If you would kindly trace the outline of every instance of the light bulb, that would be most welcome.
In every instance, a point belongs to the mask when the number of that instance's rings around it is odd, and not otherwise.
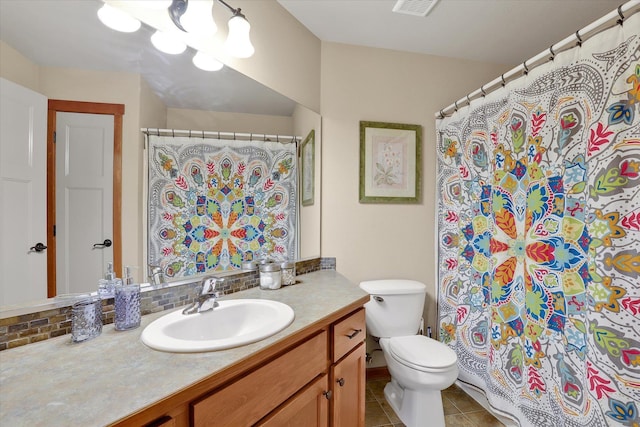
[[[107,4],[105,4],[98,10],[97,14],[101,22],[108,27],[117,31],[130,33],[138,30],[141,26],[141,22],[123,11]]]
[[[217,30],[217,27],[213,19],[212,12],[213,2],[210,0],[191,0],[188,3],[186,12],[180,17],[180,23],[187,32],[203,36],[211,36],[215,34]]]
[[[250,40],[250,24],[238,10],[238,12],[230,19],[228,24],[229,30],[227,38],[224,46],[228,53],[233,56],[239,58],[247,58],[253,55],[255,50]]]
[[[203,70],[208,71],[216,71],[220,70],[223,66],[223,64],[212,56],[208,54],[198,51],[193,58],[193,62],[195,66]]]
[[[184,42],[169,33],[157,30],[151,37],[151,41],[154,46],[159,50],[165,53],[170,54],[179,54],[185,51],[187,46]]]

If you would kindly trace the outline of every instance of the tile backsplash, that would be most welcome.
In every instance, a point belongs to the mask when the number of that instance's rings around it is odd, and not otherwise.
[[[71,333],[71,305],[66,306],[9,317],[0,319],[0,351]],[[193,302],[197,294],[200,280],[195,282],[143,291],[141,301],[142,315],[173,309]],[[217,289],[221,295],[229,294],[259,286],[259,275],[258,271],[235,273],[231,275],[221,274],[225,279],[221,287]],[[296,262],[296,274],[299,275],[321,270],[331,270],[336,268],[336,258],[313,258]],[[114,302],[112,298],[102,301],[103,319],[103,324],[111,324],[114,320]]]

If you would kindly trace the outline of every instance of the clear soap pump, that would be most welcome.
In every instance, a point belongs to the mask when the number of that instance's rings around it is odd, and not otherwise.
[[[115,290],[116,286],[122,285],[122,280],[116,277],[116,275],[113,269],[113,263],[109,262],[107,265],[107,270],[103,279],[98,280],[98,294],[101,299],[113,298],[115,295]]]
[[[133,282],[131,271],[131,267],[127,266],[124,273],[123,282],[120,286],[116,286],[115,291],[115,299],[114,303],[115,307],[115,330],[125,330],[137,328],[140,324],[141,320],[140,293],[140,285]]]

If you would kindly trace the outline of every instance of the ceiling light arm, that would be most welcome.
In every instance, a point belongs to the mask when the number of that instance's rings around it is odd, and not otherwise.
[[[184,32],[187,32],[180,23],[180,19],[187,9],[188,5],[188,0],[172,0],[172,2],[168,9],[169,16],[172,21],[178,28]]]
[[[246,19],[245,15],[241,13],[241,8],[234,8],[223,0],[217,0],[218,2],[222,4],[229,9],[234,16],[239,16],[246,20]]]

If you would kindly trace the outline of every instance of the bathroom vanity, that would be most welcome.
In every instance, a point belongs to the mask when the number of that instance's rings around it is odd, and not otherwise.
[[[298,284],[271,291],[255,288],[225,296],[221,299],[260,298],[280,301],[294,308],[296,318],[289,327],[267,339],[241,347],[215,352],[185,354],[154,351],[139,341],[143,327],[167,312],[144,316],[141,328],[120,333],[107,324],[99,337],[81,344],[71,344],[68,335],[0,353],[0,418],[9,425],[158,426],[248,426],[252,425],[269,426],[293,425],[318,426],[364,426],[365,362],[365,319],[363,306],[369,296],[332,269],[298,276]]]

